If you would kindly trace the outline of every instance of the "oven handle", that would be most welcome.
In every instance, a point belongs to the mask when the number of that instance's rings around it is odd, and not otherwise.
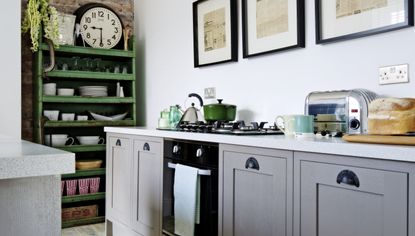
[[[211,170],[208,170],[198,169],[198,175],[210,176],[211,174]],[[168,168],[174,169],[176,168],[176,164],[169,162],[168,164]]]

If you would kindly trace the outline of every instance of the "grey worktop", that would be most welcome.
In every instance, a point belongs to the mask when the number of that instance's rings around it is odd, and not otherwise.
[[[26,141],[18,140],[0,135],[0,179],[6,179],[43,176],[53,175],[57,175],[75,172],[75,154],[33,143]]]
[[[238,145],[287,150],[307,152],[353,156],[400,161],[415,162],[415,146],[388,145],[352,143],[347,142],[340,138],[329,138],[318,136],[311,138],[303,138],[287,137],[283,135],[253,135],[245,136],[217,134],[196,133],[172,131],[158,130],[154,128],[138,127],[104,127],[106,132],[147,136],[160,137],[172,139],[180,139]]]

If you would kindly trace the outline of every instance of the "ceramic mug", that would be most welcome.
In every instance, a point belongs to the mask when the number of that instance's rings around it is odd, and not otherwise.
[[[74,143],[74,138],[70,137],[69,138],[67,134],[51,134],[53,135],[47,134],[49,135],[45,135],[45,144],[49,146],[56,146],[73,145]],[[69,141],[69,142],[67,145],[66,143]]]
[[[276,119],[276,124],[277,126],[284,134],[289,136],[292,135],[313,134],[314,132],[314,116],[310,115],[286,115],[282,116],[278,116]]]

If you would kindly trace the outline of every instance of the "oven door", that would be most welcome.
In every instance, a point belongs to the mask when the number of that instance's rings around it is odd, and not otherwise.
[[[199,169],[200,181],[200,224],[195,224],[195,236],[218,236],[218,171],[214,168],[208,168],[189,163],[168,158],[164,158],[163,189],[163,235],[176,235],[174,232],[174,180],[175,164],[180,164],[194,167]]]

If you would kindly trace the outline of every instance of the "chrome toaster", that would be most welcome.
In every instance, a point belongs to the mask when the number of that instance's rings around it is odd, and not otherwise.
[[[323,135],[329,134],[335,136],[340,136],[343,134],[362,134],[367,133],[368,109],[368,104],[379,96],[375,93],[364,89],[353,89],[351,90],[312,92],[306,97],[305,106],[305,114],[315,116],[314,128],[316,133],[320,133]]]

